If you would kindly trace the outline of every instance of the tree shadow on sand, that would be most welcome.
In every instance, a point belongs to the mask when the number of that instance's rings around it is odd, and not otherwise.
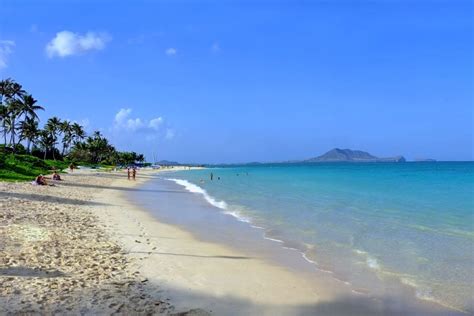
[[[441,307],[428,302],[422,302],[415,305],[411,303],[406,304],[397,299],[391,297],[381,296],[374,298],[351,296],[342,296],[330,301],[323,301],[312,304],[288,304],[284,298],[271,304],[265,304],[230,295],[213,295],[208,293],[170,286],[162,287],[158,283],[148,282],[143,289],[152,296],[149,303],[154,312],[151,314],[160,314],[161,302],[167,301],[171,304],[177,304],[175,308],[168,309],[166,314],[171,315],[189,316],[220,315],[279,315],[358,316],[373,316],[377,315],[390,316],[415,315],[453,316],[466,315],[466,314]],[[77,309],[86,314],[101,314],[101,311],[106,311],[110,301],[90,300],[94,293],[102,292],[109,293],[110,287],[110,282],[104,282],[100,286],[73,292],[72,299],[80,305]],[[140,314],[140,310],[135,310],[129,296],[114,296],[114,298],[122,302],[122,310],[126,310],[128,314]],[[60,303],[57,311],[61,311]],[[9,305],[2,308],[8,309]]]
[[[65,274],[58,270],[45,270],[37,268],[23,267],[10,267],[6,268],[0,268],[0,277],[5,276],[24,277],[47,278],[63,277]]]
[[[194,309],[211,314],[221,315],[308,315],[353,316],[373,316],[377,315],[390,316],[414,315],[447,316],[454,316],[467,315],[464,313],[455,311],[427,301],[412,301],[408,302],[402,301],[398,298],[387,296],[379,296],[372,298],[361,296],[341,296],[329,301],[323,301],[312,304],[289,304],[284,301],[277,301],[273,304],[262,304],[238,297],[230,296],[214,296],[206,293],[177,288],[170,288],[165,291],[172,297],[178,297],[181,305],[184,301],[186,306],[182,308],[183,315],[205,315],[205,313],[186,313],[185,311]],[[158,285],[149,284],[158,288]],[[289,287],[288,292],[292,291]],[[173,303],[173,299],[169,302]]]
[[[108,204],[98,202],[81,200],[62,197],[53,196],[42,194],[21,193],[15,192],[0,192],[0,198],[12,198],[23,199],[32,201],[36,201],[52,203],[64,204],[77,205],[106,205]]]

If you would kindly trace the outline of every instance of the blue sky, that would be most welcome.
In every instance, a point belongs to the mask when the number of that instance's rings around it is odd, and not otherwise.
[[[408,158],[434,158],[444,160],[473,160],[473,29],[471,1],[337,1],[141,1],[116,3],[111,1],[21,1],[2,0],[0,11],[0,78],[13,77],[48,109],[41,115],[42,120],[54,115],[84,123],[89,131],[100,129],[119,149],[141,151],[151,159],[153,152],[160,158],[188,162],[224,162],[273,161],[313,157],[335,147],[366,150],[378,156],[404,155]]]

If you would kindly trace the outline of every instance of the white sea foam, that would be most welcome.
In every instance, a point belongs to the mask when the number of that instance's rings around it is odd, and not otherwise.
[[[276,242],[280,243],[284,243],[284,241],[278,239],[272,238],[265,236],[264,235],[264,239],[270,240]]]
[[[360,255],[368,255],[368,253],[364,251],[357,249],[355,249],[354,252]]]
[[[431,290],[425,287],[420,286],[414,279],[406,277],[401,277],[401,282],[404,284],[414,288],[416,293],[416,296],[420,299],[430,301],[436,301],[434,297],[432,295]]]
[[[307,257],[305,253],[302,253],[302,257],[308,262],[315,264],[317,264],[317,262],[312,260]]]
[[[368,266],[372,269],[377,270],[381,269],[380,268],[380,266],[378,262],[375,258],[368,256],[366,261]]]
[[[366,263],[368,267],[374,270],[380,270],[380,265],[376,258],[373,257],[369,255],[369,253],[365,251],[357,249],[352,250],[357,254],[366,257]]]
[[[251,223],[250,219],[244,216],[239,212],[235,210],[228,210],[228,204],[224,201],[219,201],[214,198],[208,194],[206,190],[186,180],[180,179],[170,178],[165,179],[168,180],[173,181],[179,185],[183,186],[187,191],[194,193],[199,194],[203,196],[207,202],[216,207],[225,211],[222,213],[232,216],[238,220],[242,222]]]
[[[238,220],[242,222],[249,223],[251,222],[250,219],[249,219],[241,214],[237,211],[226,211],[223,213],[234,217]]]
[[[184,187],[188,191],[194,193],[201,194],[206,200],[208,202],[212,205],[218,208],[225,210],[227,209],[227,204],[223,201],[218,201],[212,197],[202,188],[196,185],[185,180],[180,179],[168,178],[167,180],[173,181],[178,184]]]

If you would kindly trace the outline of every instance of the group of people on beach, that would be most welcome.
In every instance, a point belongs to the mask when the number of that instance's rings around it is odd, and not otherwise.
[[[46,179],[46,177],[41,174],[38,176],[37,176],[33,182],[34,185],[48,185],[48,183]],[[61,181],[62,180],[60,176],[56,170],[55,169],[52,176],[52,180],[59,181]],[[55,184],[51,184],[49,185],[53,185]]]
[[[136,174],[137,172],[136,167],[131,167],[133,168],[128,167],[127,170],[128,181],[129,180],[130,180],[132,176],[133,181],[134,180],[136,179]]]

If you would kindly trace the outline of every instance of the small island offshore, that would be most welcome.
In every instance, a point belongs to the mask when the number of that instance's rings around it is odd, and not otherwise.
[[[329,162],[406,162],[406,160],[403,156],[399,156],[386,158],[380,158],[372,155],[367,152],[362,151],[358,150],[344,149],[335,148],[331,150],[320,156],[301,161],[306,163]]]

